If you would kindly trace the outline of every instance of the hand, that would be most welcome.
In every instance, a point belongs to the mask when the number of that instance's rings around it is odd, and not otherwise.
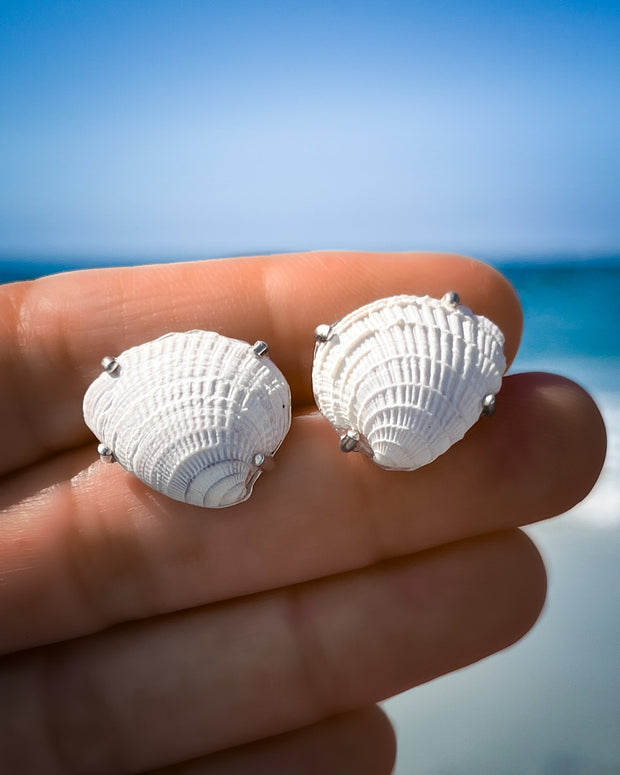
[[[522,324],[519,303],[509,284],[490,267],[451,255],[325,253],[77,272],[0,288],[1,427],[0,610],[0,771],[9,775],[152,773],[264,773],[385,775],[392,767],[394,751],[390,726],[373,703],[511,645],[533,625],[544,601],[546,575],[538,552],[516,527],[566,511],[589,491],[602,467],[605,429],[591,398],[568,380],[544,373],[505,377],[494,419],[479,421],[463,440],[432,464],[413,473],[385,472],[361,455],[342,455],[335,432],[314,409],[310,377],[315,325],[333,321],[369,300],[399,293],[440,295],[457,289],[464,304],[494,320],[504,331],[509,362],[517,351]],[[169,331],[210,329],[251,342],[264,338],[291,385],[295,410],[291,431],[277,455],[275,469],[261,477],[249,502],[221,511],[205,510],[172,501],[152,491],[120,467],[102,464],[80,414],[83,391],[99,371],[100,359]]]

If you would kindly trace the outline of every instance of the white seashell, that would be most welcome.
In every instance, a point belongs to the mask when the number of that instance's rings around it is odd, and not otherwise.
[[[168,334],[156,340],[127,350],[117,357],[103,359],[104,372],[91,384],[85,395],[83,409],[86,423],[101,442],[100,451],[104,459],[114,459],[152,488],[174,499],[201,506],[218,508],[236,504],[248,499],[265,458],[272,456],[283,441],[291,423],[291,399],[289,386],[281,372],[266,355],[267,346],[260,342],[252,348],[248,343],[204,331]]]
[[[503,352],[504,336],[494,323],[458,304],[458,295],[451,293],[440,300],[429,297],[399,296],[379,300],[357,309],[332,326],[320,326],[316,333],[317,340],[313,369],[313,388],[318,409],[342,435],[341,446],[344,451],[356,449],[369,455],[378,466],[394,470],[413,470],[431,462],[462,438],[484,410],[491,413],[506,365]]]

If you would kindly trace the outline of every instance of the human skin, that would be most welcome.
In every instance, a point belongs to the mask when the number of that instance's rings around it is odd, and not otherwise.
[[[0,471],[0,770],[7,775],[84,775],[157,772],[226,775],[265,773],[386,775],[394,764],[394,738],[376,702],[480,659],[515,642],[533,626],[545,598],[545,570],[536,549],[518,527],[565,512],[588,493],[602,469],[606,433],[596,406],[581,387],[551,374],[517,374],[505,377],[493,419],[482,418],[462,440],[432,464],[414,472],[384,472],[362,455],[340,453],[337,435],[313,407],[311,377],[313,330],[376,298],[403,293],[437,296],[456,289],[465,305],[495,321],[505,333],[507,361],[514,359],[521,335],[522,313],[514,290],[497,271],[475,260],[447,254],[380,254],[328,252],[76,272],[0,287]],[[100,371],[99,360],[168,332],[203,328],[251,342],[263,339],[291,385],[294,413],[291,431],[277,454],[275,467],[259,479],[249,502],[213,512],[173,501],[151,490],[119,466],[102,464],[81,415],[82,393]]]

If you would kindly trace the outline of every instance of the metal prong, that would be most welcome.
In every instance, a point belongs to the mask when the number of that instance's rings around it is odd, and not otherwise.
[[[485,395],[482,401],[482,412],[485,416],[489,417],[493,415],[495,411],[496,407],[496,398],[494,394],[490,393]]]
[[[252,461],[253,465],[259,468],[265,463],[266,457],[263,453],[257,453],[253,456]]]
[[[110,356],[106,356],[101,360],[101,365],[104,371],[109,374],[113,374],[118,371],[120,365],[118,361],[114,357]]]
[[[357,431],[349,430],[340,437],[340,448],[343,452],[348,453],[354,451],[358,445],[360,441],[360,435]]]
[[[332,337],[333,333],[333,327],[328,324],[322,324],[317,326],[315,330],[315,339],[319,342],[326,342]]]
[[[112,450],[104,444],[102,443],[97,446],[97,451],[102,461],[108,463],[112,463],[117,461]]]
[[[442,297],[442,301],[453,307],[457,307],[460,302],[460,298],[459,294],[454,291],[449,291]]]
[[[263,357],[269,354],[269,347],[267,343],[261,340],[257,340],[251,347],[252,353],[258,357]]]

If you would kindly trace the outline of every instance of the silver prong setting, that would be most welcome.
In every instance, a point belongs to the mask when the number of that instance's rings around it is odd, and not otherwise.
[[[340,448],[342,452],[348,453],[354,451],[358,446],[360,442],[360,434],[357,432],[352,430],[348,430],[340,436]]]
[[[113,452],[106,444],[100,443],[97,448],[97,451],[99,455],[101,460],[106,463],[112,463],[117,462]]]
[[[106,356],[102,359],[101,364],[103,371],[110,375],[114,375],[118,374],[120,364],[116,358],[112,356]]]
[[[254,355],[260,358],[269,355],[269,348],[268,344],[264,341],[258,340],[251,346],[251,350]]]
[[[496,407],[496,397],[493,393],[488,393],[482,400],[482,414],[487,417],[491,417],[495,413]]]
[[[442,301],[448,305],[454,308],[458,307],[460,303],[460,297],[457,292],[452,290],[453,291],[449,291],[443,296]]]
[[[333,327],[328,324],[321,324],[317,326],[314,333],[316,341],[322,343],[329,341],[333,335]]]

